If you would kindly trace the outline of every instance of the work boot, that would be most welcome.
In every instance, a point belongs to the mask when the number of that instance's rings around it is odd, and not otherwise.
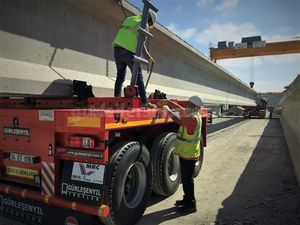
[[[142,103],[142,107],[149,108],[150,109],[154,109],[158,107],[154,104],[151,104],[148,100],[146,103]]]
[[[185,203],[182,205],[178,205],[177,207],[177,211],[183,213],[187,213],[187,214],[191,213],[195,213],[197,210],[196,203]]]

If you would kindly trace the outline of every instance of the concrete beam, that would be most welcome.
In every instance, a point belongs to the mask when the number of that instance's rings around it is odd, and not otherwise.
[[[111,44],[118,29],[124,17],[123,12],[117,1],[105,0],[68,0],[64,1],[56,0],[29,0],[25,2],[21,0],[0,0],[1,4],[0,15],[1,24],[0,37],[0,64],[1,68],[0,75],[0,95],[12,93],[39,94],[54,80],[61,79],[80,79],[85,80],[94,87],[94,91],[97,96],[112,95],[113,91],[116,71]],[[186,99],[190,96],[196,94],[201,96],[206,104],[254,105],[256,92],[250,89],[247,85],[199,52],[191,46],[162,26],[157,23],[153,31],[154,39],[150,41],[150,49],[157,62],[154,69],[147,92],[152,92],[156,89],[163,91],[170,97],[181,99]],[[124,1],[127,13],[131,15],[140,13],[136,8]],[[129,83],[131,74],[128,73],[124,85]],[[146,68],[143,68],[145,80],[147,78]]]

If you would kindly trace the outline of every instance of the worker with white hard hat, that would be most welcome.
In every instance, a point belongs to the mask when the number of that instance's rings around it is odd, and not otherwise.
[[[178,211],[186,213],[192,213],[197,211],[196,205],[196,201],[194,193],[194,180],[193,175],[195,168],[195,163],[200,157],[202,117],[199,111],[203,104],[202,99],[196,95],[189,98],[186,108],[184,108],[178,104],[169,100],[162,100],[157,103],[158,106],[167,111],[174,121],[180,125],[177,135],[175,146],[174,154],[178,155],[180,160],[181,170],[181,178],[183,187],[184,195],[182,200],[178,200],[174,203],[177,207]]]
[[[117,70],[117,77],[115,82],[114,97],[121,97],[122,86],[124,82],[126,73],[126,67],[128,66],[132,72],[134,61],[134,55],[136,52],[138,41],[138,30],[140,26],[142,20],[142,16],[132,16],[125,18],[114,40],[112,45],[114,48],[114,56],[116,64]],[[149,108],[155,108],[156,106],[147,101],[145,87],[141,67],[138,71],[137,81],[138,89],[141,100],[142,106]],[[152,28],[156,21],[156,13],[151,9],[149,9],[147,24],[147,29]],[[143,45],[143,54],[149,63],[155,63],[154,58],[150,54],[144,42]]]

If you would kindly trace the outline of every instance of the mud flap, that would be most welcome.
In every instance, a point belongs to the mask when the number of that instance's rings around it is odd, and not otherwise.
[[[91,206],[100,206],[103,202],[103,187],[104,173],[105,167],[104,165],[88,163],[84,163],[68,161],[64,161],[62,164],[62,169],[61,190],[60,196],[68,200],[73,201],[79,202],[87,204]]]

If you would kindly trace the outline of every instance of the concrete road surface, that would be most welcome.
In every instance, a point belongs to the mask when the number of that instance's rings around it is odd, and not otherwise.
[[[201,173],[195,180],[195,185],[198,211],[192,214],[186,215],[178,213],[173,205],[176,199],[182,199],[182,187],[180,186],[177,192],[169,198],[163,198],[153,195],[143,217],[137,225],[249,225],[253,224],[270,225],[293,225],[300,224],[300,192],[291,164],[286,144],[282,132],[279,120],[275,119],[271,120],[265,119],[253,119],[251,120],[241,120],[232,127],[225,130],[218,131],[208,137],[208,146],[205,150],[204,162]],[[0,225],[21,225],[0,216]]]
[[[182,187],[171,197],[161,200],[157,197],[153,196],[152,201],[138,225],[226,225],[243,225],[247,224],[282,225],[291,225],[300,224],[300,193],[287,151],[287,147],[282,133],[279,120],[257,119],[252,119],[242,123],[237,124],[234,128],[230,128],[223,132],[219,132],[211,136],[208,141],[208,146],[205,150],[204,164],[201,173],[195,180],[197,204],[198,209],[197,213],[186,215],[178,214],[173,206],[174,201],[182,197]]]

